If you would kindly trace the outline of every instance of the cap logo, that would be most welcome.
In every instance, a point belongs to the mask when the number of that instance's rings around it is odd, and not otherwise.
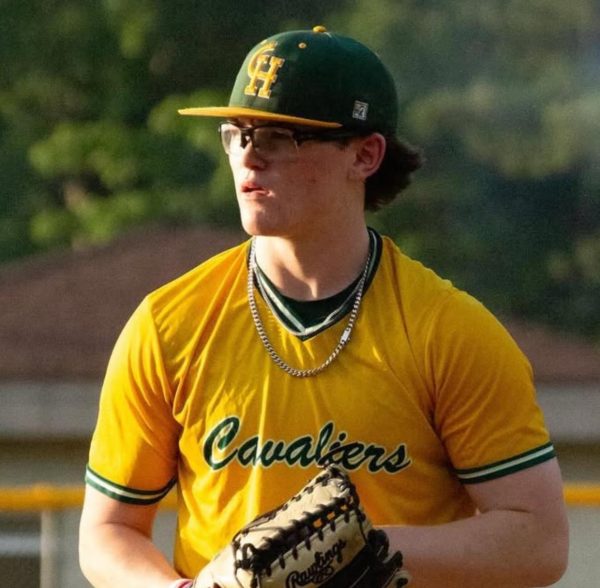
[[[356,100],[354,103],[352,118],[363,121],[367,121],[368,107],[369,107],[368,103]]]
[[[278,77],[277,72],[283,66],[285,59],[268,54],[274,50],[276,42],[270,42],[261,47],[251,58],[248,64],[247,70],[250,81],[244,89],[244,94],[250,96],[256,96],[267,99],[271,97],[272,86],[276,81]]]

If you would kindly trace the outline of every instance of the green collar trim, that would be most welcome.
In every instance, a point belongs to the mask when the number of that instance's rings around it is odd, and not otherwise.
[[[360,275],[346,288],[337,294],[324,299],[313,301],[301,301],[290,298],[280,293],[263,271],[257,265],[256,272],[255,285],[271,311],[288,331],[303,340],[307,339],[323,331],[336,323],[347,315],[351,311],[360,279]],[[369,227],[371,255],[364,292],[367,291],[374,277],[381,258],[382,242],[380,235]]]

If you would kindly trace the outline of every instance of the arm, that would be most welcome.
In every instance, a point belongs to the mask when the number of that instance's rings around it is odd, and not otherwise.
[[[568,525],[565,511],[560,472],[555,459],[517,473],[494,480],[466,486],[480,512],[478,516],[435,527],[390,527],[386,529],[392,546],[403,552],[406,568],[413,577],[411,588],[482,588],[520,588],[549,585],[558,581],[566,569],[568,554]]]
[[[151,537],[152,527],[158,506],[156,504],[147,506],[126,504],[112,499],[89,486],[87,486],[80,526],[79,555],[82,571],[91,584],[96,588],[167,588],[170,582],[180,578],[152,542]]]

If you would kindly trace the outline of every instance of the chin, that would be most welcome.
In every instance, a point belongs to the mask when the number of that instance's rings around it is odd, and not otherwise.
[[[241,222],[243,230],[250,236],[281,236],[283,233],[282,227],[273,218],[269,218],[261,215],[251,214],[241,214]]]
[[[269,237],[282,236],[281,232],[271,228],[258,226],[254,225],[249,225],[242,223],[242,227],[245,233],[253,237],[258,236]]]

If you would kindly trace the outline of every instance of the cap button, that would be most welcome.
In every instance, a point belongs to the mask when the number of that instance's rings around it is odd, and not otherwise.
[[[318,26],[314,26],[312,30],[315,33],[326,33],[327,31],[326,27],[321,25],[316,25]]]

